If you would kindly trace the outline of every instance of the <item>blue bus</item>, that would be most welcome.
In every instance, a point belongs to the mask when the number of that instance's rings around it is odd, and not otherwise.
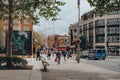
[[[88,59],[92,59],[97,60],[101,59],[105,60],[106,58],[106,53],[105,49],[93,49],[91,50],[90,51],[88,57]]]

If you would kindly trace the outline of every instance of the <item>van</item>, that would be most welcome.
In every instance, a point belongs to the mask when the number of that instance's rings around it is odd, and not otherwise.
[[[97,60],[101,59],[105,60],[106,58],[106,53],[105,49],[93,49],[91,50],[90,51],[88,57],[88,59],[92,59]]]

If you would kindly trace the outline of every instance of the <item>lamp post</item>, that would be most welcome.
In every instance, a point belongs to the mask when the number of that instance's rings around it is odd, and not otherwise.
[[[55,42],[54,39],[55,32],[55,28],[54,25],[55,27],[55,22],[56,20],[60,20],[60,18],[55,18],[55,16],[52,20],[53,22],[53,48],[55,43],[54,42]]]
[[[53,48],[54,46],[54,32],[55,34],[54,29],[54,23],[55,23],[53,19]]]

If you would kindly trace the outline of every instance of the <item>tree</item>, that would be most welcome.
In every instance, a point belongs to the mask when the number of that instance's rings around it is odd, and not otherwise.
[[[120,0],[88,0],[88,2],[89,2],[91,6],[95,7],[97,12],[99,15],[99,16],[103,16],[103,15],[111,12],[117,9],[120,9]]]
[[[3,39],[2,33],[2,29],[0,27],[0,52],[3,52],[5,47],[5,45]]]
[[[3,46],[1,44],[3,43],[2,36],[2,32],[0,28],[0,48]]]
[[[11,57],[12,55],[12,43],[11,38],[13,30],[13,19],[19,19],[21,20],[25,18],[31,18],[29,19],[33,20],[33,23],[39,23],[38,21],[40,17],[38,16],[41,16],[47,19],[51,18],[52,20],[52,18],[57,16],[59,11],[60,11],[59,5],[60,6],[61,6],[65,4],[65,3],[61,1],[51,0],[0,0],[0,15],[5,19],[3,20],[8,19],[8,26],[7,37],[8,35],[7,40],[7,57]]]
[[[80,46],[84,51],[87,47],[86,48],[87,44],[87,39],[86,35],[81,35],[80,37],[81,43],[80,41]]]
[[[42,32],[37,32],[33,31],[33,39],[37,40],[37,41],[39,45],[43,45],[44,36],[46,36],[41,33]]]

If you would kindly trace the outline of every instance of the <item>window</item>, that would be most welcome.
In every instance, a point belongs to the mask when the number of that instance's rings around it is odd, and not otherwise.
[[[107,20],[107,25],[112,25],[119,24],[120,22],[120,18],[112,18]]]
[[[77,29],[74,29],[74,32],[77,32]]]
[[[25,26],[24,29],[24,31],[28,31],[29,29],[29,27]]]
[[[4,28],[4,30],[8,30],[8,26],[4,26],[3,30]]]
[[[107,28],[108,34],[119,34],[119,26],[111,26],[113,27],[109,27]]]
[[[93,31],[94,30],[90,29],[89,34],[91,36],[93,36]]]
[[[114,11],[108,14],[109,15],[113,15],[120,14],[120,10],[116,11]]]
[[[87,30],[87,24],[84,24],[83,26],[83,30]]]
[[[13,26],[13,30],[19,30],[19,26]]]
[[[19,20],[13,20],[13,23],[19,23]]]
[[[89,24],[89,28],[93,28],[93,22],[92,22],[90,23]]]
[[[104,28],[96,28],[96,34],[101,35],[99,34],[104,34]]]
[[[96,38],[96,42],[99,43],[104,43],[104,36],[97,36]]]
[[[106,38],[110,41],[108,42],[114,43],[119,42],[118,37],[119,36],[108,36],[108,38]]]
[[[95,23],[96,26],[101,26],[105,25],[105,20],[103,19],[99,20],[96,20]]]
[[[24,20],[24,24],[29,24],[29,21],[28,20]]]

